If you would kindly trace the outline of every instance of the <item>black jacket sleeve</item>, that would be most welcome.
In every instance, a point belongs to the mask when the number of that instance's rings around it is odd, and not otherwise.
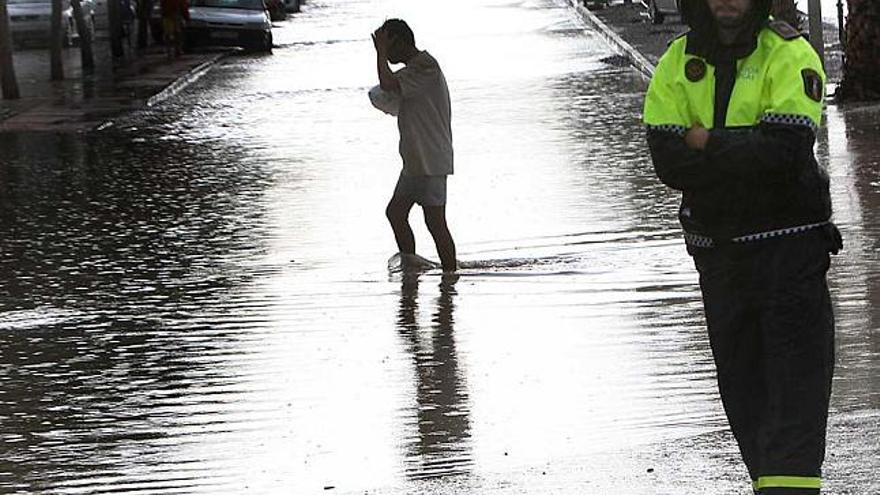
[[[710,131],[710,136],[705,153],[707,161],[721,173],[732,178],[748,182],[757,181],[768,183],[786,182],[794,179],[802,172],[801,168],[813,162],[806,157],[811,154],[815,138],[813,130],[807,126],[786,124],[762,123],[748,130],[738,130],[718,129]]]
[[[690,149],[685,143],[683,136],[674,132],[649,128],[647,132],[647,139],[656,175],[665,185],[678,190],[697,190],[707,188],[718,182],[721,178],[708,161],[706,153]]]
[[[724,180],[759,181],[763,183],[791,181],[802,172],[800,168],[812,162],[804,157],[811,153],[815,137],[811,128],[797,125],[763,123],[751,129],[714,129],[710,131],[710,138],[705,151],[691,150],[680,135],[669,131],[648,129],[647,138],[656,174],[664,184],[678,190],[697,190],[710,188]]]

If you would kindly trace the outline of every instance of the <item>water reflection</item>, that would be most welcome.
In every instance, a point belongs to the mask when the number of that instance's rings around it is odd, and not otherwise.
[[[168,477],[168,443],[182,445],[226,409],[226,394],[216,394],[217,387],[233,392],[235,381],[220,363],[230,337],[241,331],[218,323],[237,318],[217,309],[219,303],[235,308],[228,298],[233,288],[252,279],[254,273],[240,262],[261,248],[257,236],[241,243],[245,217],[249,236],[259,230],[260,205],[244,200],[267,179],[265,175],[247,167],[248,156],[234,149],[182,143],[170,148],[155,140],[131,141],[128,136],[103,136],[1,134],[0,139],[0,351],[0,441],[4,447],[0,462],[0,490],[70,492],[87,480],[123,488],[135,479],[142,484]],[[177,478],[180,486],[206,482],[196,473]],[[196,461],[182,456],[174,460],[179,464]]]
[[[845,137],[845,143],[835,150],[832,174],[846,186],[847,195],[838,196],[842,203],[847,201],[838,217],[844,236],[844,249],[840,257],[836,255],[831,282],[836,287],[838,332],[838,369],[845,369],[846,373],[838,373],[835,385],[836,406],[845,411],[871,409],[880,413],[880,387],[878,359],[880,351],[880,280],[876,275],[876,267],[880,266],[880,219],[876,214],[880,209],[880,144],[876,139],[880,124],[880,110],[854,106],[829,109],[829,124],[835,127],[829,131],[829,143]]]
[[[131,142],[129,136],[97,137],[13,135],[0,135],[5,189],[0,201],[0,229],[7,234],[0,241],[0,268],[5,282],[0,289],[0,298],[13,304],[15,309],[30,309],[45,304],[58,304],[60,298],[66,307],[115,307],[123,296],[139,295],[129,303],[151,306],[160,301],[179,304],[205,297],[219,285],[222,289],[247,274],[235,268],[237,261],[260,249],[259,241],[237,242],[260,228],[261,206],[252,202],[270,178],[263,171],[250,166],[252,159],[240,150],[217,143],[206,145],[185,142],[166,147],[153,141]],[[256,223],[244,225],[246,218]]]
[[[468,473],[472,465],[470,440],[469,397],[464,376],[459,367],[454,327],[454,316],[456,289],[456,280],[444,279],[439,283],[439,293],[435,300],[430,325],[423,325],[419,318],[419,275],[407,275],[402,276],[397,322],[398,332],[415,367],[416,385],[416,404],[417,436],[407,444],[406,473],[410,479],[418,479]]]

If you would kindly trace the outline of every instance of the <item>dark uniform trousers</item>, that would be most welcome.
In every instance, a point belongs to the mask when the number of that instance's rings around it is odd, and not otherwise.
[[[804,233],[745,244],[731,244],[711,249],[692,250],[699,274],[711,346],[716,365],[720,394],[732,430],[753,481],[763,476],[819,477],[825,450],[825,436],[834,360],[834,322],[826,278],[833,239],[826,229],[818,228]],[[816,489],[765,488],[760,491],[761,495],[818,494]]]

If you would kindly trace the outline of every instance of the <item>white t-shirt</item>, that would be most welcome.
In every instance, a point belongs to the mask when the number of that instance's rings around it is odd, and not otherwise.
[[[453,174],[453,155],[451,125],[451,106],[446,80],[436,60],[426,51],[422,51],[408,61],[407,65],[394,74],[401,86],[401,98],[398,116],[398,126],[400,134],[399,150],[403,161],[403,174],[413,176],[426,175],[435,176]]]

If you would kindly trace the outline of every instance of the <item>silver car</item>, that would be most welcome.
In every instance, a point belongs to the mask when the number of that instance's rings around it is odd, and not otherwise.
[[[653,24],[662,24],[664,21],[667,15],[680,15],[680,0],[647,0],[647,4],[648,14]]]
[[[265,3],[261,0],[192,0],[189,9],[190,20],[184,26],[184,38],[186,47],[191,48],[198,45],[219,46],[238,46],[253,50],[271,52],[273,43],[270,16]]]
[[[7,6],[11,32],[14,42],[36,41],[41,42],[48,42],[51,34],[51,20],[52,4],[51,0],[8,0]],[[70,0],[62,0],[62,38],[65,46],[72,46],[78,43],[79,37]],[[81,0],[86,26],[94,40],[95,20],[94,5],[93,0]]]

